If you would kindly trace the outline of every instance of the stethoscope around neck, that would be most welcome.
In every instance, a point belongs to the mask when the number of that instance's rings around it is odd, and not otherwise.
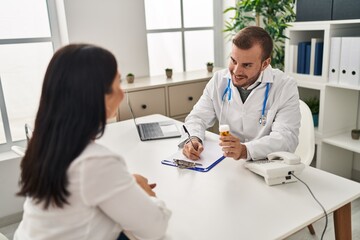
[[[230,103],[232,99],[231,79],[232,78],[228,78],[228,82],[227,86],[224,91],[222,95],[222,102],[221,106],[219,124],[225,124],[226,124],[226,119],[228,114],[229,106]],[[266,84],[266,88],[263,103],[261,116],[259,119],[259,124],[263,126],[265,126],[266,122],[266,118],[265,111],[268,98],[268,96],[270,88],[270,84],[268,81]],[[224,105],[224,103],[227,99],[228,104],[226,106],[226,110],[225,119],[224,123],[222,121],[222,116]]]

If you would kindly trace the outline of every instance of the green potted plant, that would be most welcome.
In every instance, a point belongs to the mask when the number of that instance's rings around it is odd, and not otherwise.
[[[314,126],[317,127],[318,125],[319,109],[319,98],[315,97],[312,97],[305,100],[304,101],[309,107],[313,116]]]
[[[210,74],[213,70],[214,64],[212,63],[214,62],[208,62],[206,63],[207,69],[207,70]]]
[[[167,78],[171,78],[172,76],[173,70],[170,68],[166,68],[165,71]]]
[[[129,73],[126,75],[126,79],[128,83],[133,83],[135,78],[135,77],[133,73]]]
[[[246,0],[237,0],[235,6],[225,9],[224,13],[233,11],[235,12],[234,16],[230,18],[230,20],[225,22],[225,27],[224,32],[228,32],[229,40],[241,29],[251,25],[260,26],[260,22],[262,19],[262,25],[272,38],[274,43],[274,47],[271,64],[272,66],[284,70],[284,45],[286,37],[284,34],[285,29],[290,25],[287,23],[295,21],[295,14],[293,10],[296,2],[293,0],[272,1]]]

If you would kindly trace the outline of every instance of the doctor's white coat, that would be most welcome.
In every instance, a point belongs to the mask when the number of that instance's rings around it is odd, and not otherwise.
[[[270,65],[263,71],[258,80],[262,82],[250,94],[243,104],[238,90],[231,82],[232,98],[229,103],[225,100],[221,118],[222,96],[227,86],[230,74],[228,69],[217,71],[206,86],[201,97],[185,120],[185,124],[192,136],[196,136],[203,140],[206,129],[214,125],[216,119],[221,119],[221,124],[228,124],[232,134],[240,138],[240,141],[246,145],[248,152],[248,159],[261,159],[266,157],[269,153],[277,151],[285,151],[294,152],[298,144],[298,139],[301,116],[299,106],[299,96],[296,81],[292,78],[286,76],[281,70],[273,69]],[[265,126],[259,123],[262,112],[266,86],[269,81],[270,87],[267,103],[265,109],[266,122]],[[229,108],[227,112],[227,103]]]

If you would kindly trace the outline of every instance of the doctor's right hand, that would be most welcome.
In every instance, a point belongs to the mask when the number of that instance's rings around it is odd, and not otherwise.
[[[183,150],[183,154],[188,158],[192,160],[196,160],[200,159],[200,155],[203,150],[203,146],[196,138],[192,138],[191,141],[189,141],[184,145]]]

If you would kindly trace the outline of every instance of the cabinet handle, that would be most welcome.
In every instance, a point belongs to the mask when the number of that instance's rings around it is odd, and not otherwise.
[[[335,73],[335,69],[330,70],[333,72],[331,73]]]
[[[141,107],[142,109],[146,109],[147,107],[147,105],[146,104],[142,104]]]
[[[352,71],[352,75],[356,75],[356,71]]]
[[[189,101],[192,101],[193,99],[192,95],[191,97],[190,95],[188,98]]]
[[[342,73],[345,74],[346,72],[346,70],[342,70]]]

